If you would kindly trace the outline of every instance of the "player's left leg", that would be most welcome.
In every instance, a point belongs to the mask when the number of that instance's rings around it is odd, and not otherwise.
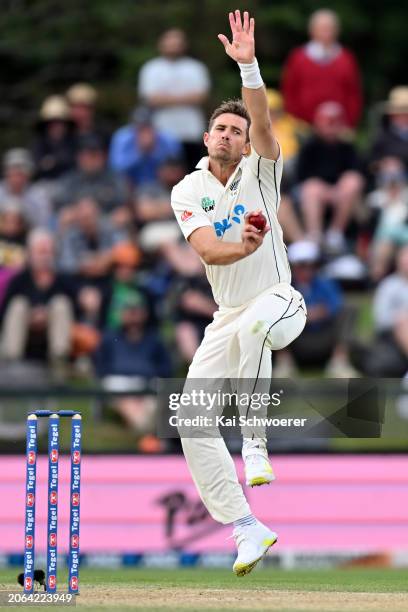
[[[240,415],[246,417],[248,424],[242,428],[243,440],[243,458],[245,463],[246,481],[250,487],[269,483],[274,479],[273,471],[268,459],[265,428],[253,423],[253,417],[264,417],[267,413],[267,404],[259,400],[269,394],[272,371],[271,350],[278,350],[286,347],[301,334],[306,322],[306,307],[302,296],[286,282],[275,286],[273,292],[256,300],[240,317],[238,337],[239,347],[238,379],[237,384],[239,397],[250,398],[250,402],[240,402]]]
[[[222,414],[223,406],[216,403],[209,412],[202,406],[195,407],[191,405],[181,406],[178,411],[179,418],[199,416],[207,416],[211,418],[208,426],[204,421],[196,427],[179,429],[183,451],[199,495],[209,512],[215,520],[224,524],[231,524],[250,515],[251,511],[238,479],[233,460],[214,420],[216,416]],[[238,315],[234,312],[223,312],[217,311],[214,316],[214,320],[207,328],[202,342],[195,355],[189,370],[183,391],[186,397],[193,397],[193,392],[197,395],[202,391],[215,397],[228,377],[228,369],[227,348],[236,330],[236,320]]]
[[[233,460],[222,437],[217,426],[203,424],[188,433],[180,431],[183,450],[196,487],[203,502],[214,519],[222,523],[234,525],[233,536],[237,544],[238,554],[232,570],[240,577],[249,573],[277,540],[277,534],[261,523],[253,516],[238,479]],[[215,313],[214,321],[207,329],[202,343],[196,353],[190,368],[183,392],[187,394],[203,389],[208,393],[216,393],[230,376],[230,364],[229,360],[231,339],[236,335],[237,323],[240,313],[235,310]],[[192,416],[191,407],[187,406],[181,413]],[[214,407],[217,412],[222,412],[223,405]]]

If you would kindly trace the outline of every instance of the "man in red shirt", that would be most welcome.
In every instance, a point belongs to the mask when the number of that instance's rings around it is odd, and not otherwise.
[[[359,69],[353,54],[338,43],[339,25],[337,14],[330,10],[322,9],[313,13],[309,21],[309,29],[310,39],[308,43],[292,51],[284,67],[282,85],[286,111],[303,120],[312,123],[316,108],[322,103],[330,100],[337,102],[345,109],[347,124],[353,128],[357,125],[361,114],[362,104],[362,96]]]

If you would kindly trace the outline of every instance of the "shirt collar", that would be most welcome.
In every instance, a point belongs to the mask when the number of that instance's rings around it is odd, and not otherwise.
[[[196,166],[196,169],[206,170],[208,172],[213,176],[211,172],[209,170],[209,158],[210,157],[206,156],[200,160]],[[234,172],[231,176],[226,186],[230,184],[231,181],[237,174],[242,168],[245,163],[247,157],[243,156],[236,168]]]
[[[204,169],[208,171],[209,167],[209,157],[207,156],[205,156],[201,158],[201,160],[197,163],[196,168],[197,169]]]
[[[320,43],[313,40],[308,42],[305,46],[306,53],[308,57],[316,62],[326,63],[330,62],[337,57],[341,50],[340,44],[334,43],[327,49]]]

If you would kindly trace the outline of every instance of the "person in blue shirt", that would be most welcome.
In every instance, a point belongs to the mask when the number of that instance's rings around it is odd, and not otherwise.
[[[288,256],[292,271],[292,284],[303,295],[307,309],[307,322],[303,332],[288,348],[275,353],[274,377],[286,377],[293,376],[296,372],[296,366],[311,367],[325,367],[326,375],[333,378],[351,377],[357,375],[349,361],[347,339],[351,337],[354,315],[353,310],[344,303],[343,296],[340,288],[336,282],[323,276],[319,271],[318,265],[320,257],[319,248],[316,243],[305,240],[291,244],[288,249]]]
[[[114,133],[111,142],[109,156],[110,168],[126,176],[133,186],[138,186],[148,183],[154,183],[158,177],[158,170],[162,163],[169,158],[182,158],[183,152],[181,143],[172,135],[155,129],[153,125],[151,112],[146,107],[140,107],[135,109],[131,117],[131,123],[121,128]]]
[[[108,330],[104,335],[101,343],[94,355],[95,372],[106,390],[129,391],[129,395],[120,397],[114,401],[113,406],[129,427],[135,431],[139,438],[139,450],[145,450],[144,445],[147,439],[149,452],[161,451],[161,443],[153,434],[155,423],[156,405],[155,398],[146,394],[134,395],[135,390],[144,391],[154,378],[165,378],[171,376],[172,370],[169,353],[156,330],[148,324],[149,318],[148,304],[142,293],[135,289],[133,293],[129,291],[126,299],[122,304],[120,329]]]

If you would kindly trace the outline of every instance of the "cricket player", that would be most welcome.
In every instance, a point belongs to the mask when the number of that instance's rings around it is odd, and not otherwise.
[[[193,379],[207,380],[233,379],[251,381],[268,381],[268,390],[272,373],[271,350],[283,349],[300,334],[306,323],[306,310],[303,298],[290,284],[291,276],[281,229],[277,217],[280,200],[279,192],[283,163],[279,145],[274,136],[270,122],[266,93],[255,54],[254,19],[238,10],[229,14],[232,42],[223,34],[217,35],[227,54],[240,66],[243,102],[235,100],[225,102],[212,113],[204,140],[209,154],[197,164],[197,170],[186,176],[172,191],[172,206],[183,234],[202,259],[216,301],[219,306],[189,369],[186,385]],[[232,570],[239,576],[249,573],[277,539],[277,535],[253,516],[238,480],[233,461],[221,436],[206,436],[203,430],[203,436],[182,437],[183,450],[194,481],[202,500],[215,520],[225,524],[233,524],[238,554]],[[244,430],[242,455],[245,464],[246,484],[251,486],[269,483],[275,478],[267,454],[265,435]],[[248,213],[261,212],[267,217],[267,226],[261,231],[248,222]]]

